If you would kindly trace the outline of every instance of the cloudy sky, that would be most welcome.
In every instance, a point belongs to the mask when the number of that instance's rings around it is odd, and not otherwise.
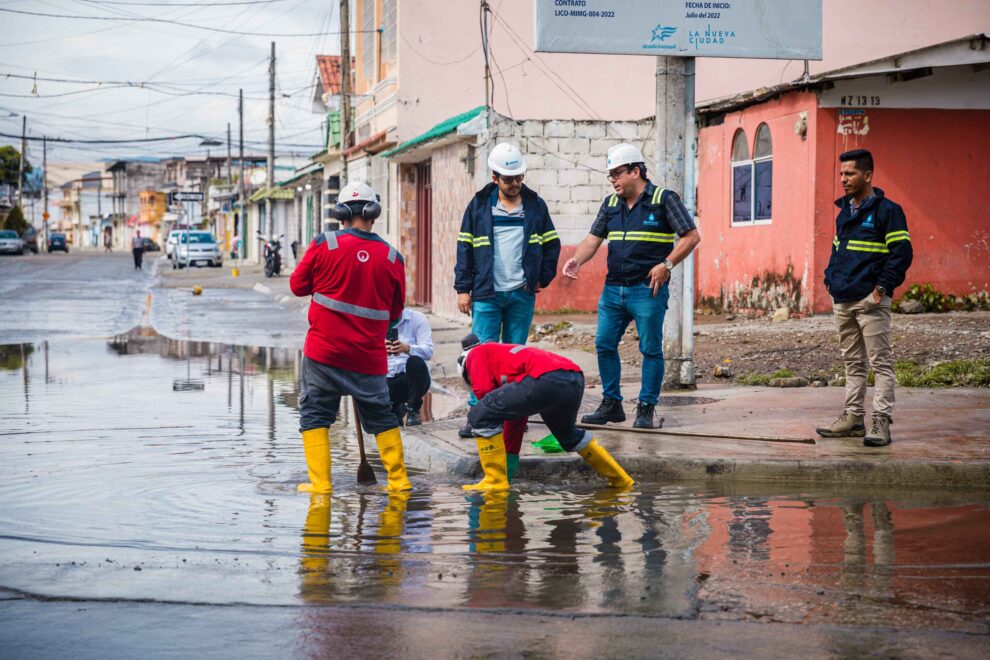
[[[339,53],[337,0],[61,0],[0,0],[0,133],[20,136],[23,115],[27,117],[28,135],[91,140],[119,140],[193,134],[226,141],[226,125],[230,121],[237,155],[237,93],[242,87],[245,97],[245,153],[266,153],[267,133],[268,60],[271,42],[276,41],[276,152],[306,156],[321,149],[321,116],[311,111],[316,54]],[[49,160],[78,162],[132,156],[206,155],[197,138],[139,145],[49,144]],[[28,144],[28,160],[41,164],[41,142]],[[0,137],[0,144],[19,145],[19,138]],[[225,153],[226,145],[212,148],[212,154]]]

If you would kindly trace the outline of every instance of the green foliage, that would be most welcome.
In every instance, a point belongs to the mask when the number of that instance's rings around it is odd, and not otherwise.
[[[932,284],[913,284],[899,301],[895,301],[892,305],[893,311],[899,311],[905,301],[913,300],[921,303],[921,311],[927,313],[937,313],[957,310],[970,311],[980,310],[985,311],[990,310],[990,294],[984,291],[969,294],[965,296],[955,296],[938,291]]]
[[[19,206],[14,206],[8,213],[3,224],[3,229],[12,230],[16,231],[20,235],[30,226],[24,217],[22,210]]]
[[[0,147],[0,183],[4,183],[12,185],[16,187],[19,182],[20,152],[10,145]],[[30,162],[25,162],[25,174],[30,173],[32,169]]]
[[[737,377],[736,382],[743,385],[758,386],[768,386],[771,380],[778,378],[788,378],[796,376],[796,373],[790,369],[785,368],[777,371],[771,374],[743,374]]]
[[[915,387],[990,387],[990,359],[978,359],[976,360],[955,360],[932,365],[922,365],[909,361],[897,361],[895,365],[895,371],[897,382],[900,386]]]

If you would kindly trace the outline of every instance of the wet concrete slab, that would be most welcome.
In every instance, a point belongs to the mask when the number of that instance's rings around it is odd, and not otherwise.
[[[864,448],[861,439],[823,439],[814,432],[815,426],[829,423],[842,408],[843,392],[837,388],[779,389],[775,388],[703,386],[693,392],[664,394],[657,414],[666,417],[662,432],[645,434],[617,425],[592,431],[637,479],[703,479],[773,481],[974,489],[990,490],[990,391],[979,389],[898,389],[898,405],[892,432],[894,444],[883,448]],[[457,437],[456,429],[464,420],[453,420],[407,431],[411,455],[426,467],[473,475],[476,468],[473,447]],[[587,473],[579,458],[561,454],[543,454],[529,445],[549,432],[534,419],[523,445],[520,476],[534,480]],[[589,391],[582,410],[590,413],[601,400]],[[637,383],[622,386],[627,401],[635,398]],[[629,419],[625,426],[631,425],[632,409],[627,403]]]

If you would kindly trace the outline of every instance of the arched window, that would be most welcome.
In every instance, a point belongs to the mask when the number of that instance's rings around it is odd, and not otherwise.
[[[751,159],[745,130],[738,129],[733,139],[731,159],[732,181],[732,225],[743,225],[768,222],[771,218],[772,192],[772,146],[770,130],[767,124],[763,123],[757,129]]]
[[[748,142],[744,129],[737,130],[733,139],[731,158],[732,182],[732,224],[752,222],[752,161],[749,155]]]
[[[770,130],[767,124],[763,123],[757,129],[754,147],[754,190],[755,194],[754,205],[754,220],[770,220],[772,205],[772,146]]]

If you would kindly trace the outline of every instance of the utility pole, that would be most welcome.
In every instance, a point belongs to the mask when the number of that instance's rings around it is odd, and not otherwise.
[[[490,93],[490,83],[491,79],[489,61],[487,25],[487,15],[488,7],[487,0],[480,0],[482,16],[482,33],[481,37],[482,41],[484,65],[485,105],[485,115],[486,129],[490,127],[491,104]]]
[[[657,58],[656,79],[656,111],[655,144],[658,179],[663,187],[682,192],[685,205],[693,216],[694,206],[694,58],[669,57],[661,56]],[[674,388],[692,388],[696,385],[693,358],[693,254],[671,272],[669,288],[669,303],[663,330],[663,347],[666,364],[665,385]]]
[[[274,130],[275,120],[275,43],[274,40],[271,44],[271,50],[269,74],[269,104],[268,125],[269,129],[268,138],[267,183],[268,193],[265,199],[265,223],[274,230],[274,222],[272,216],[271,192],[274,186],[275,138]],[[260,226],[261,233],[266,233],[266,226]]]
[[[238,255],[239,263],[243,263],[244,255],[248,242],[245,233],[247,229],[247,224],[245,216],[246,208],[246,194],[244,164],[244,134],[243,111],[243,89],[239,89],[239,101],[238,105],[239,121],[239,199],[238,224],[239,228],[236,234],[239,236],[241,243],[238,247]]]
[[[22,118],[22,131],[20,157],[19,161],[18,206],[23,214],[23,195],[25,168],[26,156],[26,114]]]
[[[43,237],[44,245],[47,246],[49,212],[47,170],[47,135],[43,136],[43,224]]]
[[[232,171],[231,173],[232,166],[231,143],[231,125],[228,121],[227,126],[227,185],[232,186]]]
[[[340,0],[340,6],[341,74],[341,141],[340,145],[341,159],[341,167],[340,188],[346,185],[348,177],[347,161],[344,152],[349,146],[350,120],[351,70],[349,11],[350,0]]]

